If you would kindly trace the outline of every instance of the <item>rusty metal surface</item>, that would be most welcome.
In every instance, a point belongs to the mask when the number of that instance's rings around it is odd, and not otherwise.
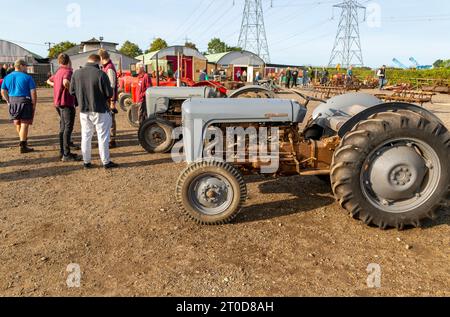
[[[394,101],[401,102],[406,102],[419,104],[423,106],[423,104],[431,102],[432,104],[432,98],[437,94],[421,90],[396,89],[392,95],[386,94],[376,94],[375,96],[382,100],[386,102],[390,102]]]
[[[276,174],[285,176],[301,174],[302,175],[324,175],[329,174],[334,153],[340,142],[340,138],[337,136],[323,139],[319,141],[303,139],[294,127],[286,127],[280,130],[280,139],[278,156],[279,158],[279,169]],[[233,163],[240,167],[244,173],[257,173],[260,168],[270,164],[264,162],[265,157],[261,157],[255,162],[246,161],[239,163],[237,161]],[[249,148],[247,147],[246,159],[248,159]]]
[[[313,91],[314,97],[320,98],[323,99],[328,99],[333,97],[336,96],[348,93],[348,92],[353,91],[357,92],[361,89],[360,88],[359,86],[329,86],[317,85],[313,87]]]

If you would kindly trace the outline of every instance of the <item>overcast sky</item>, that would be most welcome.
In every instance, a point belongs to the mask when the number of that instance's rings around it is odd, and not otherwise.
[[[245,0],[230,0],[181,0],[147,1],[83,0],[77,1],[55,0],[38,1],[32,0],[14,0],[14,6],[11,1],[0,0],[1,18],[0,38],[12,41],[40,55],[47,56],[47,47],[42,43],[66,41],[78,42],[103,35],[105,41],[121,43],[128,39],[146,49],[154,37],[161,37],[167,40],[169,45],[183,44],[186,37],[202,50],[206,50],[208,41],[213,37],[219,37],[230,45],[237,45]],[[365,23],[361,12],[361,25],[360,30],[364,61],[367,66],[376,67],[382,64],[392,64],[392,58],[396,57],[407,65],[411,64],[408,60],[412,55],[422,64],[431,64],[438,58],[450,58],[450,0],[389,0],[367,1],[359,1],[369,8]],[[277,63],[311,65],[324,65],[328,63],[336,34],[340,11],[332,6],[340,1],[288,0],[273,0],[273,8],[269,0],[263,0],[268,43],[272,62]],[[80,8],[79,23],[77,12]]]

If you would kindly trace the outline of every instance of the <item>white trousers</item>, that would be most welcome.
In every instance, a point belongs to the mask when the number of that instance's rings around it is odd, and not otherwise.
[[[96,130],[97,133],[99,149],[99,152],[103,165],[109,164],[110,160],[109,143],[110,141],[110,131],[112,124],[112,117],[110,113],[97,113],[91,112],[89,113],[80,113],[82,144],[81,146],[84,163],[91,163],[92,142],[92,138]]]

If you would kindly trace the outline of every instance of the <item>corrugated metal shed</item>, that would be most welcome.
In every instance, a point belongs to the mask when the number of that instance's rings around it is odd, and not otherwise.
[[[20,59],[24,59],[30,64],[37,64],[40,62],[37,60],[45,60],[44,58],[34,53],[29,51],[22,47],[14,43],[4,40],[0,40],[0,64],[7,63],[14,63],[15,60]]]
[[[153,63],[151,61],[156,59],[156,55],[158,55],[158,59],[162,59],[168,56],[177,56],[178,53],[185,56],[194,57],[197,59],[207,61],[206,57],[197,50],[188,47],[182,46],[172,46],[158,51],[152,52],[135,57],[140,61],[144,61],[145,65],[149,65]]]
[[[251,52],[247,51],[234,51],[230,52],[216,54],[206,55],[207,60],[208,58],[208,63],[220,65],[224,66],[229,65],[245,65],[257,67],[263,67],[265,64],[264,60],[257,55]]]

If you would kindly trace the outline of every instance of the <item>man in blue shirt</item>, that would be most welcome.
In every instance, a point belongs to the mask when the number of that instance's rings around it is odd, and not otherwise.
[[[13,121],[20,139],[20,153],[28,153],[34,150],[27,145],[29,125],[32,125],[37,102],[37,95],[35,82],[31,76],[26,73],[27,69],[27,63],[23,60],[17,60],[14,65],[15,71],[8,75],[4,80],[1,87],[1,93],[9,108],[10,117]]]

